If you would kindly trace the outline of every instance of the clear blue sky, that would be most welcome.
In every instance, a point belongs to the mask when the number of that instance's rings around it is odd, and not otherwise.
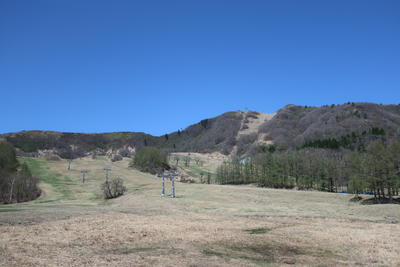
[[[319,105],[352,101],[365,101],[381,103],[400,103],[400,1],[396,0],[334,0],[330,1],[284,0],[269,1],[235,0],[130,1],[70,0],[0,0],[0,132],[39,129],[80,132],[138,131],[159,135],[185,127],[202,119],[215,116],[227,111],[247,109],[270,113],[287,104]]]

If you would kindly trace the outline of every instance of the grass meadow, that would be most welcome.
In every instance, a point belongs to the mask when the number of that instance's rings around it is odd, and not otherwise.
[[[349,201],[351,195],[320,192],[268,189],[251,186],[230,186],[176,183],[177,198],[160,197],[161,185],[160,179],[152,175],[142,173],[128,167],[129,159],[117,162],[110,162],[104,158],[94,159],[85,158],[74,160],[69,171],[67,161],[46,161],[42,159],[19,158],[29,164],[34,174],[40,177],[41,198],[29,202],[0,206],[0,266],[233,266],[278,266],[295,264],[302,266],[346,266],[351,265],[400,266],[400,209],[398,205],[362,205]],[[104,180],[104,167],[111,167],[110,176],[123,178],[128,190],[124,196],[106,201],[101,198],[100,185]],[[205,170],[212,171],[214,163],[205,159]],[[89,170],[83,185],[80,173],[82,169]],[[166,183],[166,190],[170,193],[170,182]]]

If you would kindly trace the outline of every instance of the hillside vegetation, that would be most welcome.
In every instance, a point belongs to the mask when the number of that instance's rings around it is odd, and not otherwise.
[[[37,186],[37,178],[33,176],[27,164],[24,163],[20,164],[17,159],[16,154],[15,148],[11,144],[4,142],[0,142],[0,203],[8,203],[28,201],[37,198],[40,194],[40,190]]]
[[[321,149],[310,149],[279,151],[278,152],[268,151],[257,154],[253,158],[246,161],[235,160],[227,161],[217,169],[217,182],[224,184],[244,184],[255,183],[262,187],[283,188],[294,188],[306,190],[316,190],[332,192],[349,192],[357,195],[361,193],[368,193],[374,195],[374,201],[378,203],[391,202],[400,202],[399,198],[393,199],[399,195],[400,183],[400,142],[392,140],[386,145],[379,141],[375,141],[369,144],[365,151],[344,151]]]
[[[383,129],[387,136],[391,138],[399,138],[400,134],[400,105],[382,105],[370,103],[349,103],[346,104],[325,106],[317,108],[313,107],[289,105],[278,111],[274,117],[259,128],[260,133],[265,133],[265,139],[273,141],[275,145],[286,147],[297,147],[314,140],[332,138],[340,138],[352,133],[361,135],[364,131],[368,133],[371,129],[376,128]],[[366,137],[364,141],[367,143],[373,140],[373,136],[369,141]]]
[[[144,147],[151,146],[157,147],[166,152],[194,152],[207,153],[218,152],[228,155],[251,155],[257,152],[260,146],[264,145],[273,144],[279,149],[297,148],[304,146],[332,146],[336,148],[348,148],[352,149],[363,148],[376,139],[378,130],[380,140],[396,139],[400,137],[400,105],[382,105],[370,103],[346,103],[348,104],[313,107],[288,105],[281,109],[275,114],[270,115],[252,111],[242,111],[228,112],[214,118],[205,119],[182,130],[160,136],[152,136],[144,133],[126,132],[91,134],[53,132],[49,131],[27,131],[0,135],[0,139],[6,140],[19,149],[19,155],[30,156],[36,156],[40,153],[54,153],[64,158],[75,158],[87,155],[114,155],[129,156]]]
[[[131,162],[130,166],[138,169],[143,172],[147,172],[153,174],[161,173],[165,170],[169,170],[171,168],[168,164],[167,156],[165,153],[154,147],[145,147],[137,152]]]

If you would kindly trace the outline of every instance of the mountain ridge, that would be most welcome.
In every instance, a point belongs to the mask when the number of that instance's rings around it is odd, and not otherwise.
[[[95,153],[100,154],[120,154],[124,156],[132,155],[138,150],[146,146],[156,146],[168,152],[198,152],[203,153],[220,152],[226,155],[244,155],[253,153],[259,146],[274,145],[283,149],[299,147],[308,142],[333,138],[341,138],[347,135],[360,135],[364,132],[371,132],[370,129],[382,129],[388,138],[400,138],[400,105],[385,105],[366,102],[349,102],[341,105],[327,105],[319,107],[304,106],[289,104],[280,109],[276,113],[268,114],[255,111],[229,111],[215,117],[202,120],[181,130],[159,136],[155,136],[142,132],[81,133],[34,130],[2,134],[0,138],[11,143],[18,148],[21,153],[37,153],[41,151],[49,151],[65,158],[71,158]],[[367,138],[361,142],[368,142]]]

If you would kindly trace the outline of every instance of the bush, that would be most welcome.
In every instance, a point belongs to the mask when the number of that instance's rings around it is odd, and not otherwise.
[[[111,158],[112,163],[113,162],[119,161],[123,160],[123,157],[121,155],[117,154],[115,155]]]
[[[152,174],[163,172],[165,170],[169,170],[170,166],[168,165],[168,161],[167,156],[165,153],[154,147],[146,147],[141,150],[137,152],[130,165],[130,166],[138,169],[143,172],[148,172]]]
[[[118,153],[121,157],[129,157],[131,154],[131,152],[126,148],[122,149],[120,149]]]
[[[123,180],[120,178],[115,178],[108,182],[103,183],[101,186],[101,188],[103,192],[103,197],[106,199],[110,199],[118,197],[122,195],[126,192],[126,188],[123,184]]]
[[[53,154],[49,154],[45,156],[45,159],[48,161],[59,161],[62,159],[57,155]]]

